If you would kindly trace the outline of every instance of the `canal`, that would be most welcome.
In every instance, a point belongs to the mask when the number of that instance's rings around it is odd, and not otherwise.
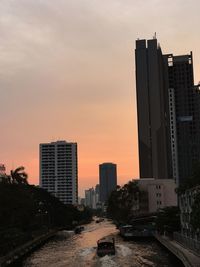
[[[86,226],[84,231],[78,235],[74,235],[72,232],[66,231],[59,232],[56,237],[34,252],[22,262],[18,265],[25,267],[101,267],[139,267],[147,266],[156,267],[183,267],[170,253],[160,246],[160,244],[153,240],[145,241],[132,241],[126,242],[118,235],[118,231],[112,223],[107,221],[105,221],[98,224],[94,222]],[[106,256],[99,258],[96,254],[96,240],[107,236],[111,236],[115,237],[117,253],[113,256]]]

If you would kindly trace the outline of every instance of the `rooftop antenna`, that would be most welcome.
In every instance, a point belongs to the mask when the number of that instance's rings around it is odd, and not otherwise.
[[[156,33],[155,31],[153,38],[154,39],[158,38],[156,37]]]

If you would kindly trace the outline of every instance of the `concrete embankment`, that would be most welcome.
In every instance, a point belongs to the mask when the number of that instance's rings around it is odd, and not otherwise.
[[[17,248],[6,255],[0,258],[0,267],[3,267],[8,266],[32,251],[44,243],[51,238],[56,235],[56,233],[60,230],[52,230],[40,236],[35,238],[32,240]]]
[[[173,240],[171,240],[167,237],[158,235],[159,234],[155,234],[155,238],[172,253],[179,259],[181,260],[185,267],[200,267],[200,255],[199,257],[195,254],[190,251],[177,242]]]

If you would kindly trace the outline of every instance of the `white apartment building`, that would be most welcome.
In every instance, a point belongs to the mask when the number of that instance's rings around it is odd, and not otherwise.
[[[85,191],[85,206],[89,207],[93,209],[97,209],[97,208],[99,201],[99,185],[96,185],[95,190],[93,187],[86,190]]]
[[[136,180],[138,184],[140,191],[146,193],[146,197],[143,202],[145,203],[140,203],[140,207],[142,204],[142,210],[144,210],[144,212],[155,212],[159,210],[160,209],[170,206],[177,206],[177,195],[175,191],[176,187],[176,185],[174,179],[162,179],[146,178],[143,178]]]
[[[77,143],[68,142],[64,141],[56,141],[58,142],[44,143],[40,144],[40,187],[45,189],[52,194],[57,197],[65,204],[78,204],[78,173],[77,150]]]

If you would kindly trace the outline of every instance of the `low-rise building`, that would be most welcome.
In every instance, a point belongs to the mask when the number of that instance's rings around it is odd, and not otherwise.
[[[140,192],[140,196],[139,205],[135,205],[139,207],[139,213],[152,213],[156,212],[160,209],[171,206],[177,206],[177,202],[176,185],[174,180],[172,179],[162,179],[146,178],[143,178],[136,180],[137,181]]]

